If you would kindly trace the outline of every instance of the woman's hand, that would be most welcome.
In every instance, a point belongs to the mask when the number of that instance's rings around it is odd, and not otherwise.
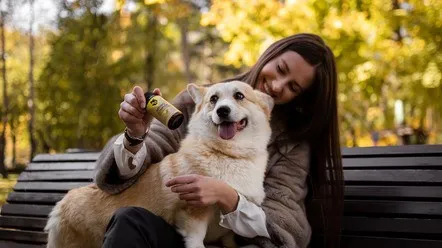
[[[239,198],[237,192],[227,184],[221,180],[215,178],[192,174],[190,175],[179,176],[169,180],[166,184],[167,187],[171,187],[171,191],[179,194],[179,198],[186,201],[189,205],[199,207],[204,207],[217,204],[223,213],[225,214],[236,210]]]
[[[132,92],[125,95],[122,103],[121,101],[120,108],[118,114],[120,118],[125,124],[128,130],[129,135],[135,137],[142,137],[149,127],[152,120],[152,116],[145,110],[146,100],[142,88],[138,86],[135,86]],[[156,89],[152,92],[157,95],[161,95],[160,89]]]

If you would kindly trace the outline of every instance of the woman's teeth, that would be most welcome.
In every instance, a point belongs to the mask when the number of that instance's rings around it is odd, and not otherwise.
[[[268,88],[268,85],[266,84],[264,84],[264,90],[266,94],[270,95]]]
[[[264,77],[261,85],[261,91],[266,94],[270,96],[274,97],[270,92],[268,87],[270,86],[267,83],[267,81]]]

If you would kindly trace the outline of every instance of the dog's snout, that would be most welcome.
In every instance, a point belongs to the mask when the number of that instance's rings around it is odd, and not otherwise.
[[[227,118],[229,115],[231,111],[229,107],[225,106],[222,106],[217,109],[217,113],[220,118]]]

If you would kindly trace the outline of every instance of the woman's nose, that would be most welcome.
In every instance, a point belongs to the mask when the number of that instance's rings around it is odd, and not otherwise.
[[[272,90],[273,92],[278,94],[279,93],[283,90],[284,86],[284,84],[283,80],[274,80],[272,83]]]

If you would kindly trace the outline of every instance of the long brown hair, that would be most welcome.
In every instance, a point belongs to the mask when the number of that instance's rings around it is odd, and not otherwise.
[[[319,246],[326,247],[339,247],[343,207],[343,172],[340,149],[337,104],[337,89],[338,85],[336,68],[334,56],[331,50],[318,35],[301,33],[279,40],[266,49],[257,62],[250,70],[234,78],[248,83],[255,88],[258,82],[258,78],[263,66],[276,57],[287,51],[293,51],[298,53],[311,65],[315,67],[314,83],[303,94],[297,97],[290,103],[275,107],[274,116],[286,116],[287,128],[284,139],[303,140],[309,142],[311,150],[311,162],[309,180],[309,195],[306,202],[308,218],[313,230],[313,236],[310,246],[315,247]]]

